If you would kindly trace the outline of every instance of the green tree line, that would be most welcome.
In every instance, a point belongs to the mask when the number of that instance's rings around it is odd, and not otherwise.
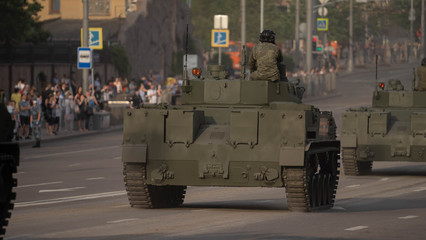
[[[369,35],[373,35],[377,37],[387,36],[397,27],[408,31],[410,28],[410,23],[408,19],[410,4],[410,0],[369,1],[366,3],[358,3],[353,0],[353,41],[362,41],[365,37],[367,29]],[[201,40],[205,49],[209,49],[211,42],[211,31],[213,28],[213,21],[214,15],[221,14],[228,15],[229,21],[230,39],[236,41],[241,40],[241,0],[192,0],[191,4],[192,22],[195,27],[195,37]],[[284,8],[275,0],[264,0],[264,29],[273,29],[277,36],[277,41],[282,43],[288,40],[293,40],[295,36],[295,21],[296,13],[295,0],[289,1],[288,7]],[[328,40],[336,40],[343,45],[347,45],[349,41],[349,0],[344,1],[338,0],[330,0],[327,6],[328,12],[327,18],[329,19]],[[246,0],[246,42],[257,42],[260,31],[260,0]],[[414,32],[420,27],[420,18],[421,0],[414,0],[415,17],[414,26]],[[300,0],[300,22],[306,22],[305,0]]]

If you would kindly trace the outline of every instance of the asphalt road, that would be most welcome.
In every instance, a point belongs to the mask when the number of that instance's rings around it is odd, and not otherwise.
[[[426,239],[426,163],[398,163],[392,162],[374,163],[373,175],[358,177],[341,176],[334,208],[326,211],[307,213],[290,212],[287,207],[285,196],[285,189],[255,188],[212,188],[188,187],[186,198],[182,207],[173,209],[134,209],[129,206],[125,193],[122,175],[121,150],[121,131],[107,133],[45,143],[41,149],[33,149],[29,146],[21,147],[22,157],[18,175],[17,199],[5,239],[143,239],[352,239]],[[340,75],[338,85],[340,95],[310,102],[324,110],[332,110],[339,126],[341,113],[348,107],[369,106],[374,83],[374,69],[367,69],[352,75]],[[411,69],[397,68],[393,67],[379,72],[379,78],[406,78],[410,81]]]

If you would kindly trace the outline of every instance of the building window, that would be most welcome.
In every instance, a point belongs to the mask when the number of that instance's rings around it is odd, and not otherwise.
[[[60,11],[60,0],[51,0],[50,3],[50,12],[53,13],[59,13]]]
[[[89,1],[89,15],[95,16],[104,15],[109,15],[110,13],[110,0],[93,0]]]

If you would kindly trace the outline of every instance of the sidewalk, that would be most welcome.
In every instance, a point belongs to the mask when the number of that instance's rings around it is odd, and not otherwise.
[[[80,137],[89,136],[91,135],[107,133],[117,131],[122,131],[123,127],[122,125],[118,125],[114,126],[110,126],[110,127],[106,129],[94,130],[90,130],[85,132],[75,131],[60,131],[55,135],[48,135],[46,129],[41,129],[42,134],[41,137],[41,147],[45,146],[46,143],[63,139],[70,139]],[[35,144],[35,139],[31,136],[30,135],[31,139],[24,139],[17,141],[14,138],[13,142],[19,142],[20,146],[31,146]]]

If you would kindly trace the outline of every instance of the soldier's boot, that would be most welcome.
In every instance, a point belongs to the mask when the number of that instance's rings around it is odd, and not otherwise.
[[[40,148],[40,140],[36,140],[36,144],[33,146],[31,147],[34,148]]]

